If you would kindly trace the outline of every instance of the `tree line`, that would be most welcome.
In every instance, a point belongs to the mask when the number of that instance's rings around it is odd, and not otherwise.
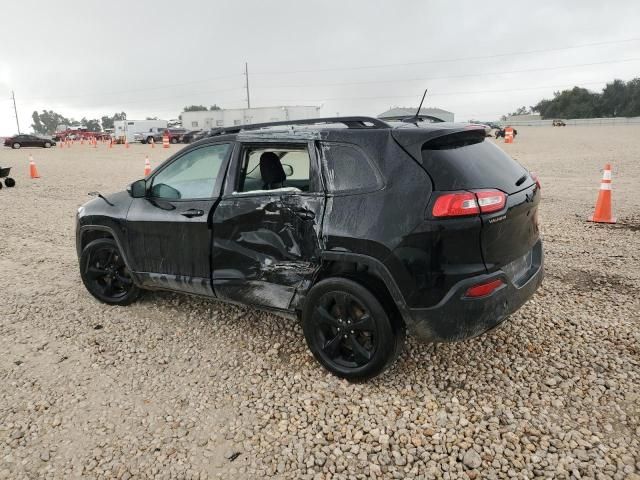
[[[31,126],[33,130],[36,134],[49,135],[55,133],[58,126],[65,125],[72,128],[81,126],[86,127],[89,132],[99,132],[105,129],[114,128],[114,122],[120,120],[126,120],[126,112],[115,113],[113,116],[102,116],[101,119],[88,119],[84,117],[80,120],[69,118],[52,110],[43,110],[39,113],[35,110],[32,115],[33,122]]]
[[[542,119],[567,118],[631,117],[640,116],[640,76],[627,82],[617,79],[607,84],[601,92],[595,92],[576,86],[568,90],[554,92],[552,99],[544,99],[527,109],[524,105],[510,115],[537,112],[541,115]]]
[[[116,113],[111,116],[103,116],[99,119],[89,119],[84,117],[80,120],[69,118],[52,110],[44,110],[40,112],[34,111],[32,115],[32,123],[31,127],[36,134],[46,135],[50,135],[55,133],[58,126],[65,125],[72,128],[81,126],[86,127],[89,132],[99,132],[108,129],[114,128],[114,121],[127,120],[127,114],[124,112]],[[183,111],[209,111],[221,110],[221,108],[215,104],[208,108],[202,105],[195,105],[185,106]],[[146,117],[147,120],[157,120],[157,117]]]

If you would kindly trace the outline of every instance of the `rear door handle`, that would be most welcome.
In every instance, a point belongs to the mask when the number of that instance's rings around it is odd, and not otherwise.
[[[183,212],[180,214],[188,218],[199,217],[204,215],[204,211],[199,209],[190,209]]]

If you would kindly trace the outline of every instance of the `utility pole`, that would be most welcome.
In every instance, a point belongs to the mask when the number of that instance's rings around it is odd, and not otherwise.
[[[245,68],[246,86],[247,104],[247,108],[250,109],[250,100],[249,81],[248,68],[248,64],[249,63],[245,62]]]
[[[22,133],[20,131],[20,129],[19,122],[16,105],[15,96],[14,92],[12,90],[12,98],[14,107],[14,111],[16,119],[18,134]]]

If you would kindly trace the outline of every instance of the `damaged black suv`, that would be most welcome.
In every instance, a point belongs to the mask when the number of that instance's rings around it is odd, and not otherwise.
[[[82,280],[90,293],[107,304],[125,305],[134,301],[143,290],[173,290],[261,308],[300,319],[309,348],[320,363],[336,375],[353,380],[371,378],[386,369],[401,352],[406,331],[423,340],[441,342],[472,338],[497,326],[534,294],[543,277],[543,256],[537,217],[541,189],[535,177],[490,141],[486,141],[483,127],[442,123],[388,122],[366,117],[344,117],[240,126],[213,131],[210,136],[179,151],[144,179],[133,182],[126,191],[94,199],[78,209],[76,241]]]

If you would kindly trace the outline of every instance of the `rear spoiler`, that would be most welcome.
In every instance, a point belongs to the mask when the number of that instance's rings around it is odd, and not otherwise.
[[[417,161],[421,164],[422,150],[426,143],[431,145],[434,149],[445,148],[461,141],[464,143],[477,143],[484,140],[485,136],[485,130],[483,125],[453,124],[449,124],[438,125],[430,124],[430,128],[396,128],[392,130],[392,135],[395,141],[408,153]]]

